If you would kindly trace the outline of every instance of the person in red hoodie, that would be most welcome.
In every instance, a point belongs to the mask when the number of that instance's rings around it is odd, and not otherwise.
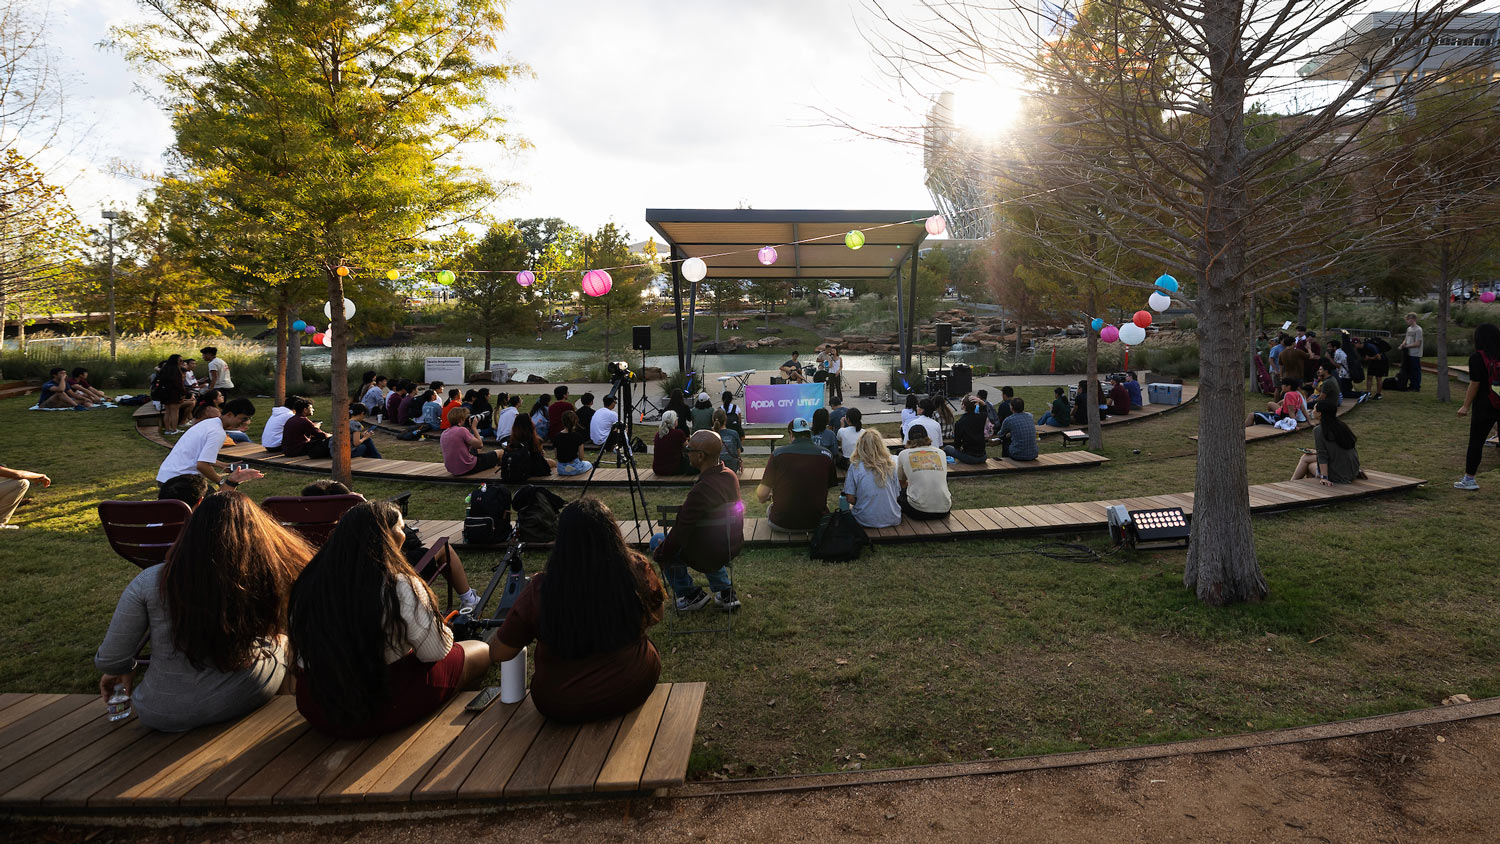
[[[449,390],[447,400],[441,409],[440,414],[440,430],[447,430],[451,425],[449,418],[449,411],[462,405],[460,398],[460,391],[455,388]]]
[[[562,430],[561,420],[564,413],[575,409],[573,404],[566,400],[570,389],[564,385],[560,385],[553,390],[554,400],[547,408],[548,420],[548,439],[553,440]]]
[[[730,580],[727,565],[739,552],[743,544],[744,507],[741,501],[738,477],[719,460],[723,445],[720,436],[711,430],[694,432],[688,443],[688,459],[699,474],[677,514],[676,520],[668,535],[657,534],[650,543],[655,558],[663,567],[676,599],[676,608],[681,612],[697,611],[705,607],[711,600],[727,611],[737,611],[741,605]],[[706,574],[712,594],[695,585],[688,566]]]

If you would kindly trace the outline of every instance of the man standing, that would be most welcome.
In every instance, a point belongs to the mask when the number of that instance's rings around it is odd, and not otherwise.
[[[44,474],[0,466],[0,529],[11,530],[17,529],[17,526],[10,524],[9,520],[29,490],[32,482],[38,482],[44,487],[50,486],[51,482],[50,478]]]
[[[834,401],[841,402],[842,398],[842,359],[838,349],[830,346],[827,351],[827,387],[830,397],[830,403]]]
[[[237,485],[237,480],[219,475],[217,463],[218,453],[226,438],[225,428],[236,428],[250,420],[256,412],[253,404],[246,398],[235,398],[222,405],[220,416],[206,418],[196,423],[183,434],[161,465],[156,477],[157,483],[163,483],[177,476],[197,472],[215,484]]]
[[[756,491],[758,502],[769,503],[767,519],[772,529],[786,533],[799,533],[813,531],[827,512],[827,489],[838,484],[833,458],[811,440],[811,424],[807,419],[799,417],[790,422],[791,443],[774,450],[767,463],[762,481]]]
[[[590,440],[595,446],[602,446],[607,439],[612,428],[619,420],[619,416],[616,410],[617,397],[610,393],[603,398],[603,407],[593,414],[589,424]]]
[[[211,346],[200,349],[203,359],[208,363],[208,388],[218,388],[227,396],[234,386],[228,364],[223,359],[219,357],[217,348]]]
[[[687,459],[698,472],[697,479],[682,504],[670,533],[653,537],[654,559],[663,566],[679,612],[700,611],[711,599],[723,609],[734,611],[741,606],[729,577],[727,565],[742,549],[744,512],[737,476],[719,460],[723,445],[717,433],[705,430],[694,433],[688,442]],[[694,584],[689,566],[706,574],[712,595]]]
[[[1408,326],[1403,341],[1399,347],[1402,351],[1402,371],[1401,380],[1407,385],[1406,390],[1420,392],[1422,375],[1421,360],[1424,345],[1423,330],[1419,324],[1416,313],[1408,313],[1404,316]]]

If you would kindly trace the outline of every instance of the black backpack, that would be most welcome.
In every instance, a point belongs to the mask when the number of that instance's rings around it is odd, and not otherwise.
[[[557,538],[557,513],[566,504],[565,500],[541,486],[529,485],[517,491],[512,500],[516,512],[517,528],[520,540],[527,543],[540,544],[553,543]]]
[[[531,450],[525,446],[513,445],[508,447],[502,452],[499,465],[499,473],[501,481],[511,484],[525,484],[531,476],[532,460]]]
[[[496,545],[507,541],[510,526],[508,515],[512,500],[508,491],[498,484],[490,485],[486,483],[481,485],[468,496],[463,532],[465,544],[474,545]]]
[[[811,558],[832,561],[850,561],[858,558],[865,547],[873,547],[873,543],[850,511],[835,510],[823,517],[813,534],[810,552]]]

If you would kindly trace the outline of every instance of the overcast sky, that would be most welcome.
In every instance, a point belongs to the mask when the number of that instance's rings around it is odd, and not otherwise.
[[[492,209],[494,217],[558,216],[588,229],[613,220],[639,241],[650,233],[642,215],[646,207],[929,208],[918,149],[833,127],[817,110],[841,111],[868,129],[912,121],[921,99],[897,103],[855,21],[863,7],[850,0],[653,0],[513,0],[501,42],[504,53],[531,66],[536,77],[518,80],[495,94],[511,119],[511,128],[535,145],[529,152],[485,155],[482,166],[493,177],[523,186]],[[102,202],[130,203],[146,183],[106,173],[116,157],[148,172],[158,172],[172,137],[167,118],[138,89],[140,80],[117,53],[99,48],[110,25],[141,15],[134,0],[53,0],[53,43],[74,76],[72,107],[82,141],[74,146],[67,169],[69,195],[85,222],[95,222]]]

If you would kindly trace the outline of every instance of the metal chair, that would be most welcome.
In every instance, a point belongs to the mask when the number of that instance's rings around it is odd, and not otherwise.
[[[353,507],[365,501],[362,496],[355,494],[322,496],[283,496],[267,498],[260,504],[265,511],[284,526],[300,534],[315,547],[320,547],[325,542],[342,515]]]
[[[718,519],[702,521],[698,527],[705,529],[714,529],[722,526],[725,532],[726,547],[733,547],[733,531],[737,524],[743,536],[743,504],[737,501],[726,504]],[[685,630],[666,628],[667,632],[678,634],[717,632],[732,633],[735,611],[724,611],[715,604],[714,609],[722,612],[725,618],[725,625]],[[676,609],[676,596],[668,578],[665,565],[658,564],[661,580],[666,591],[670,612],[679,619],[690,614]],[[667,533],[674,526],[680,505],[658,506],[659,517],[657,523]],[[725,566],[733,584],[734,560],[739,556],[737,552],[731,555]]]
[[[182,531],[183,527],[192,514],[192,510],[186,503],[176,500],[152,501],[102,501],[96,508],[111,548],[122,557],[143,569],[162,563]]]
[[[449,556],[443,553],[449,546],[449,538],[441,537],[432,544],[423,556],[413,568],[421,576],[422,571],[430,565],[434,568],[429,575],[425,575],[424,580],[429,586],[449,568]],[[453,590],[451,582],[447,582],[447,594],[445,606],[452,606]],[[441,553],[443,554],[441,562],[435,562]]]

